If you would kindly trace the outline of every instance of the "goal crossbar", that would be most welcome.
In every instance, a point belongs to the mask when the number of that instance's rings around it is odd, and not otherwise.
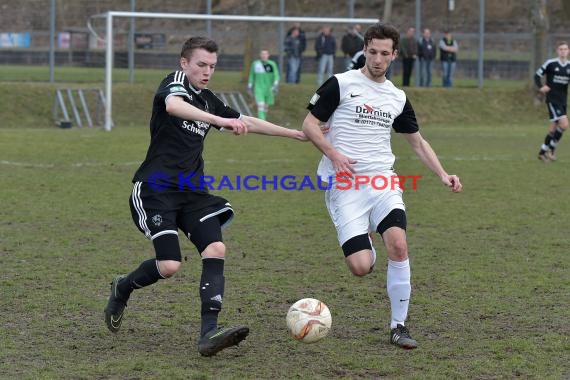
[[[197,20],[240,21],[279,22],[290,22],[319,23],[374,24],[380,20],[377,18],[332,18],[314,17],[270,16],[230,15],[181,14],[177,13],[132,12],[125,11],[112,11],[92,16],[91,18],[106,18],[106,51],[105,84],[106,99],[105,108],[105,130],[110,131],[112,128],[112,79],[113,57],[113,20],[115,17],[134,18],[157,18],[174,19]]]

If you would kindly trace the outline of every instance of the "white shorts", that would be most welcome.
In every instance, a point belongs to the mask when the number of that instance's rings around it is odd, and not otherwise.
[[[328,211],[337,231],[339,244],[342,245],[351,238],[360,235],[376,231],[377,228],[381,221],[394,209],[401,209],[405,211],[405,206],[402,196],[403,192],[401,188],[397,187],[395,189],[379,190],[369,185],[361,187],[356,191],[354,188],[346,190],[338,189],[334,183],[331,188],[325,192],[325,200]]]

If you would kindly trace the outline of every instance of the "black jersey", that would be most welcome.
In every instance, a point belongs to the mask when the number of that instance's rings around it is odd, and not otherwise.
[[[199,121],[181,119],[166,112],[166,98],[170,96],[182,96],[186,102],[202,110],[224,118],[239,118],[240,114],[222,102],[214,93],[207,89],[197,90],[190,85],[186,76],[183,71],[177,71],[170,74],[162,81],[157,90],[154,97],[150,128],[151,141],[144,161],[134,175],[133,182],[147,182],[158,173],[164,178],[164,182],[168,181],[168,188],[177,190],[204,191],[200,189],[200,180],[204,173],[204,163],[202,155],[204,140],[211,127],[220,129],[218,126]]]
[[[567,101],[568,85],[570,78],[570,61],[566,61],[563,65],[560,60],[556,58],[547,60],[536,72],[534,77],[536,86],[540,88],[542,85],[541,78],[546,74],[546,85],[550,87],[550,91],[546,95],[546,102],[555,104],[566,105]]]
[[[348,64],[347,70],[355,70],[364,67],[366,58],[363,51],[361,50],[360,50],[353,56],[349,65]]]

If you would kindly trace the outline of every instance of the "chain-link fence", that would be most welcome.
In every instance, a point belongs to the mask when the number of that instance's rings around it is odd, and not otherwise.
[[[312,17],[347,17],[351,14],[356,18],[381,18],[384,1],[328,1],[325,7],[306,0],[252,0],[248,1],[230,0],[207,1],[141,0],[57,0],[55,4],[55,65],[104,67],[105,19],[91,17],[111,10],[124,11],[178,13],[245,15],[262,15]],[[129,41],[134,41],[134,63],[137,68],[169,68],[177,64],[180,47],[189,36],[210,34],[220,45],[219,69],[242,70],[244,53],[253,45],[268,48],[275,56],[281,52],[283,31],[292,26],[273,22],[204,21],[140,18],[135,19],[121,18],[114,22],[114,39],[115,67],[127,67]],[[529,77],[533,37],[529,11],[531,0],[522,1],[486,2],[485,19],[485,78],[523,79]],[[50,42],[50,0],[23,0],[18,2],[0,1],[0,64],[47,65]],[[457,77],[473,78],[477,76],[477,64],[479,41],[479,2],[474,0],[455,1],[455,8],[449,11],[448,0],[422,0],[421,5],[421,26],[431,28],[434,41],[440,40],[444,29],[450,28],[459,45]],[[416,26],[417,0],[395,1],[391,22],[404,32],[408,26]],[[555,40],[564,39],[570,40],[570,34],[564,35],[560,0],[550,0],[550,33],[547,44],[549,55],[554,54]],[[306,23],[302,25],[308,41],[302,71],[315,72],[314,41],[322,25]],[[338,47],[348,25],[332,25]],[[339,47],[336,69],[343,70],[343,57]],[[395,63],[395,70],[399,70],[399,62]],[[92,29],[87,28],[90,21]]]

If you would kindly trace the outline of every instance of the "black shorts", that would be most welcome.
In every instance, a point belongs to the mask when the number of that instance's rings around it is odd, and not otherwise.
[[[549,102],[546,102],[549,114],[549,120],[553,122],[558,120],[562,117],[567,115],[567,108],[566,104],[561,104]]]
[[[166,234],[177,234],[179,228],[188,237],[193,228],[203,221],[213,217],[219,218],[220,224],[223,229],[233,220],[234,213],[231,204],[224,198],[207,193],[201,193],[188,191],[168,190],[161,191],[151,189],[146,182],[135,182],[129,201],[133,220],[138,229],[148,238],[152,240],[157,237]]]

